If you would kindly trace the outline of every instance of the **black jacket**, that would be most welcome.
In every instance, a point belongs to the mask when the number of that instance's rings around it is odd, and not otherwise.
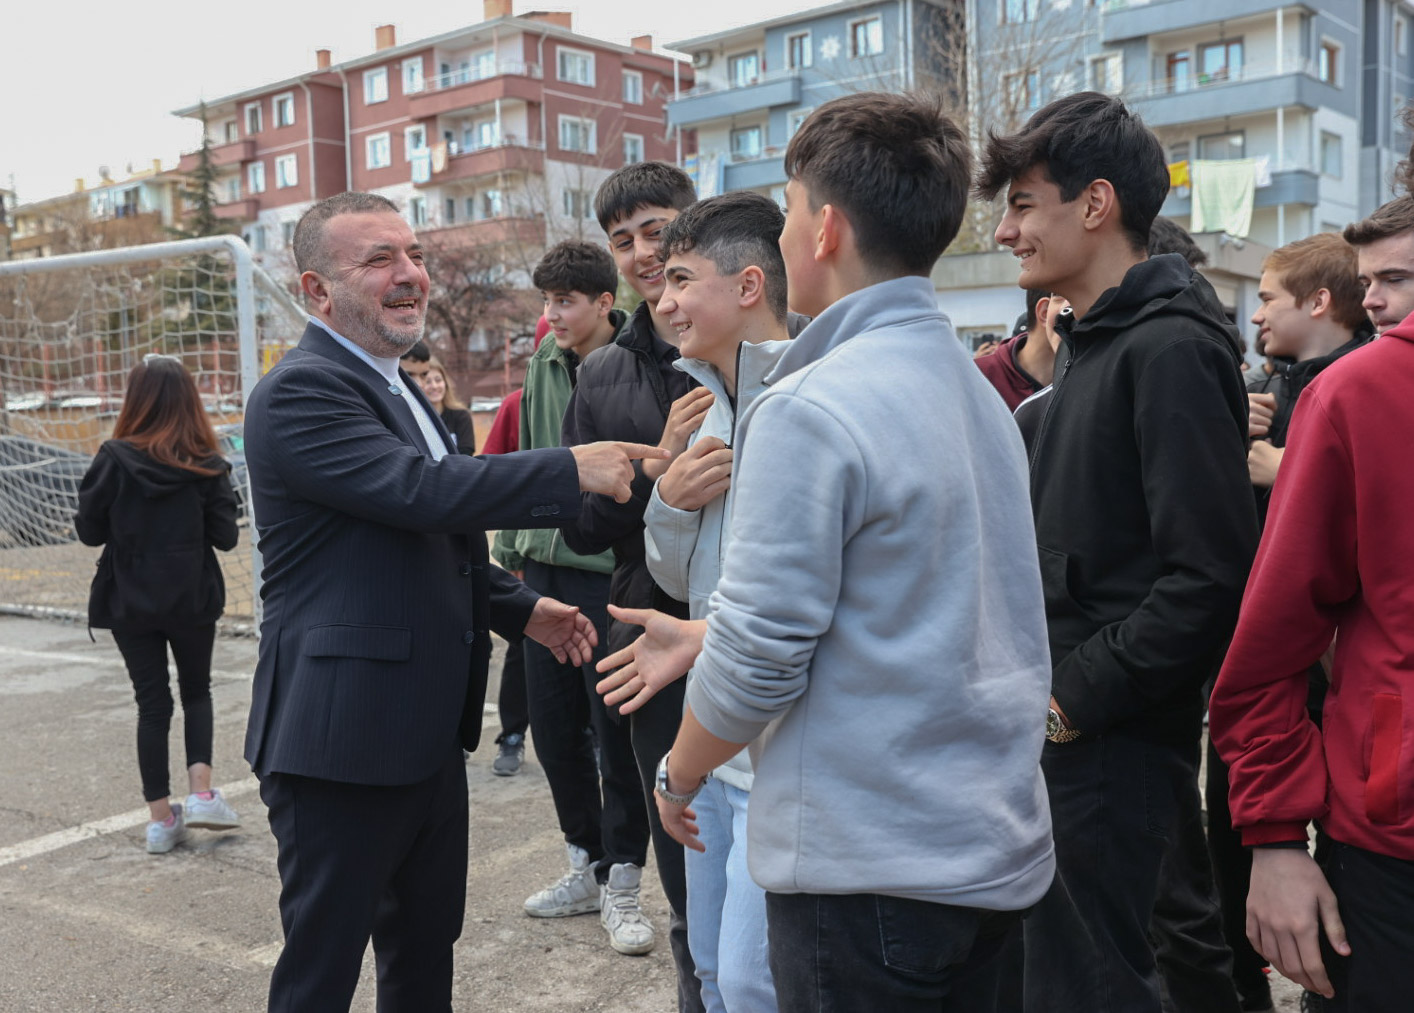
[[[237,506],[226,462],[218,457],[207,463],[222,470],[214,476],[166,465],[122,440],[108,440],[101,446],[80,487],[75,527],[81,540],[88,545],[104,545],[90,590],[89,626],[130,631],[214,624],[225,604],[224,580],[212,548],[230,550],[238,543]]]
[[[1211,674],[1232,630],[1258,536],[1246,460],[1247,405],[1240,373],[1237,339],[1209,284],[1173,253],[1137,264],[1079,320],[1063,320],[1055,383],[1031,453],[1032,492],[1053,667],[1053,694],[1073,726],[1088,734],[1114,730],[1156,741],[1189,741],[1198,733],[1202,682]]]
[[[464,409],[444,408],[439,413],[442,422],[455,441],[455,446],[458,453],[474,456],[476,452],[474,427],[470,412]]]

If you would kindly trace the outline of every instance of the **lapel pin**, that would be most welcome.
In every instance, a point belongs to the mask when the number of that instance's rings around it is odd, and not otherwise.
[[[399,386],[395,384],[390,384],[388,388],[389,392],[396,396],[401,396],[403,392]]]

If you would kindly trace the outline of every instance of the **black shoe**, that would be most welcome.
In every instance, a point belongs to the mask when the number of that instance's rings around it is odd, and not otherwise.
[[[499,752],[492,765],[492,773],[498,776],[512,776],[519,772],[522,765],[524,756],[524,735],[519,733],[511,733],[501,736],[498,740]]]
[[[1300,1000],[1299,1008],[1302,1013],[1324,1013],[1325,1007],[1325,998],[1318,993],[1303,990]]]

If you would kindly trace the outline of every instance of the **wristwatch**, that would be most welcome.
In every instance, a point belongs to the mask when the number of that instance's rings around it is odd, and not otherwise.
[[[699,793],[707,780],[706,776],[686,794],[675,794],[668,787],[668,762],[670,753],[665,753],[657,767],[655,778],[655,792],[669,804],[677,806],[688,806]]]
[[[1049,708],[1046,720],[1046,739],[1054,743],[1061,744],[1072,741],[1082,735],[1081,731],[1066,727],[1059,712],[1053,708]]]

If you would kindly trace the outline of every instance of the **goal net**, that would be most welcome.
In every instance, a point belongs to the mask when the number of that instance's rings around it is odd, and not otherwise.
[[[149,354],[175,356],[191,371],[229,461],[240,507],[241,544],[230,553],[217,553],[225,572],[227,603],[222,628],[226,633],[253,633],[258,620],[258,563],[243,446],[243,395],[300,336],[307,318],[296,302],[253,262],[243,241],[224,236],[0,264],[0,611],[84,621],[90,584],[99,550],[79,543],[73,525],[79,484],[99,445],[111,435],[130,371]]]

